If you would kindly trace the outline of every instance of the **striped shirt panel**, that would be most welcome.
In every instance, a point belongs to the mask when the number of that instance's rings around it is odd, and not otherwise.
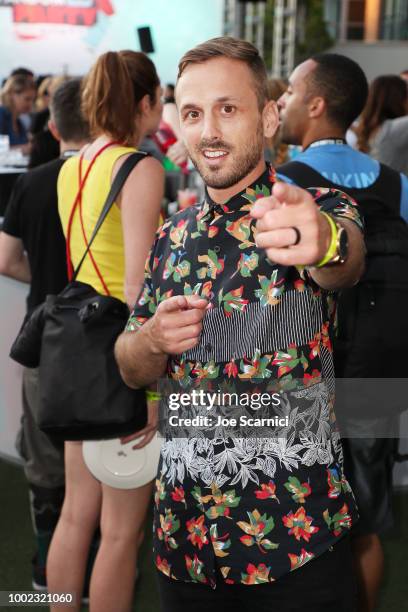
[[[183,355],[188,361],[197,361],[204,362],[211,359],[217,362],[228,362],[232,359],[236,359],[251,356],[258,350],[263,354],[269,354],[279,350],[285,350],[289,345],[301,346],[310,342],[321,329],[323,322],[321,298],[314,295],[310,288],[300,292],[296,290],[284,292],[280,297],[278,304],[263,306],[258,302],[249,303],[243,313],[237,310],[227,317],[222,308],[212,308],[206,314],[200,341],[198,345]]]

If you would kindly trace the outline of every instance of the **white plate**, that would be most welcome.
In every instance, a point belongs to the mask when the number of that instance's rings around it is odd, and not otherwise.
[[[136,488],[145,485],[156,476],[162,440],[156,435],[150,443],[141,449],[131,449],[139,440],[134,440],[122,445],[119,438],[110,440],[90,441],[83,442],[83,457],[88,468],[95,477],[103,483],[115,488],[126,489]]]

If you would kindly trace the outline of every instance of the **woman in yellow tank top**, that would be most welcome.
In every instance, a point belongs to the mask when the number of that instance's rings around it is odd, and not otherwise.
[[[91,577],[90,592],[90,610],[109,612],[127,612],[131,611],[138,549],[142,535],[142,527],[152,491],[152,483],[136,489],[116,489],[100,483],[90,473],[83,460],[81,442],[65,442],[66,492],[62,513],[54,534],[47,561],[47,583],[49,591],[75,593],[79,611],[90,542],[99,523],[101,530],[101,541]],[[154,65],[145,54],[129,51],[106,53],[100,57],[86,78],[83,91],[83,111],[89,121],[94,141],[82,151],[82,177],[97,154],[82,192],[82,225],[76,211],[72,225],[70,245],[72,264],[75,269],[86,247],[85,237],[89,240],[114,178],[122,164],[144,136],[156,130],[161,116],[161,89]],[[96,269],[90,256],[86,258],[77,279],[90,284],[101,293],[109,293],[133,306],[143,283],[144,264],[158,224],[164,179],[163,170],[159,162],[151,157],[145,157],[131,172],[115,205],[110,211],[91,248],[92,256],[97,265]],[[80,162],[76,156],[65,163],[58,182],[59,211],[65,234],[73,203],[79,188]],[[141,445],[147,444],[154,434],[154,427],[149,423],[144,430]]]

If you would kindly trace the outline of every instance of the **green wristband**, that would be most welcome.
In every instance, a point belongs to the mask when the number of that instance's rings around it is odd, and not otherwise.
[[[147,400],[155,401],[159,401],[161,398],[161,394],[155,391],[147,390],[146,391],[146,396]]]
[[[335,222],[330,215],[324,212],[325,211],[320,211],[321,214],[325,216],[330,226],[331,232],[331,238],[329,246],[326,253],[320,261],[312,267],[319,268],[324,266],[332,260],[336,253],[337,249],[337,242],[338,232],[337,227]]]

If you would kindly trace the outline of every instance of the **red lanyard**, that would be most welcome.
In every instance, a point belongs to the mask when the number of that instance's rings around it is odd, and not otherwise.
[[[115,141],[111,141],[102,146],[95,154],[91,160],[89,165],[83,178],[82,177],[82,169],[83,153],[81,154],[79,162],[79,189],[73,204],[68,223],[67,230],[66,251],[68,278],[71,282],[73,275],[73,268],[71,258],[70,244],[72,227],[74,215],[79,204],[80,217],[82,232],[87,249],[88,246],[88,241],[85,232],[82,214],[82,192],[87,179],[92,168],[97,158],[109,147],[120,143]],[[107,295],[111,295],[102,277],[90,250],[89,254],[96,272]]]

